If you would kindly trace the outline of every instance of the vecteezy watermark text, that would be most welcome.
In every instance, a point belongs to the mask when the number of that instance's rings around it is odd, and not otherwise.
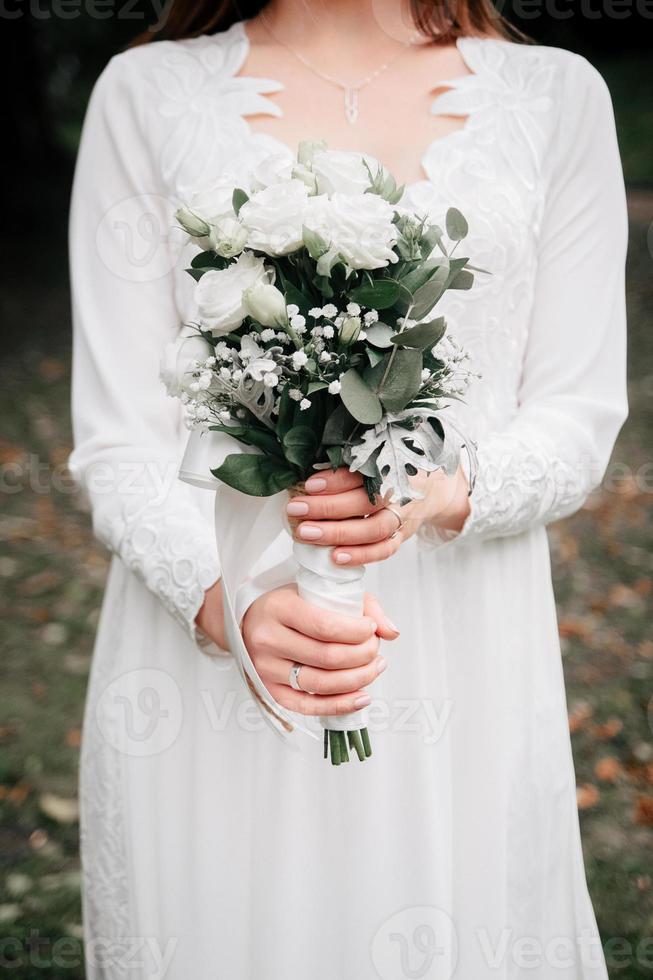
[[[38,21],[59,20],[73,20],[83,16],[96,20],[116,19],[145,22],[149,23],[155,20],[158,27],[165,21],[166,0],[149,0],[149,9],[139,8],[138,0],[0,0],[0,19],[15,20],[28,16]]]

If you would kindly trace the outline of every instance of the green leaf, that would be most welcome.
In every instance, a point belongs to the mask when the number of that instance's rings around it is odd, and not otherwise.
[[[218,255],[210,249],[196,254],[191,261],[191,268],[196,269],[200,268],[203,269],[213,268],[222,269],[231,264],[231,260]]]
[[[325,446],[340,445],[344,444],[351,434],[357,424],[355,420],[342,403],[337,403],[327,420],[322,437],[322,442]]]
[[[384,358],[384,354],[380,350],[376,350],[373,348],[367,348],[367,355],[371,366],[373,367],[380,362]]]
[[[311,299],[299,289],[291,283],[286,281],[283,291],[287,306],[293,304],[297,306],[302,314],[306,315],[310,307],[314,305]]]
[[[329,244],[321,235],[305,226],[302,226],[302,240],[310,256],[315,260],[319,259],[323,255],[329,250]]]
[[[367,308],[380,310],[392,307],[400,296],[401,288],[398,282],[392,279],[379,279],[369,283],[365,283],[353,289],[350,294],[350,299]]]
[[[343,403],[351,415],[359,422],[363,424],[376,424],[381,420],[383,413],[383,408],[378,396],[368,385],[356,369],[350,368],[341,378],[341,389],[340,396]]]
[[[423,364],[422,352],[418,350],[397,348],[393,354],[386,355],[382,362],[366,372],[366,381],[377,393],[384,408],[392,413],[401,411],[415,398],[421,386],[421,375]]]
[[[300,468],[305,469],[314,463],[317,444],[317,438],[314,431],[308,426],[299,424],[290,429],[284,437],[283,443],[286,459]]]
[[[227,456],[222,465],[211,471],[215,477],[233,488],[251,496],[264,497],[271,496],[291,486],[299,480],[299,473],[281,460],[264,455],[239,453]]]
[[[290,398],[289,391],[289,387],[285,387],[280,398],[276,428],[278,438],[282,441],[287,431],[292,427],[297,403]]]
[[[462,213],[457,209],[452,207],[448,211],[446,217],[446,229],[448,237],[454,241],[458,241],[462,240],[467,236],[469,229],[468,223]]]
[[[442,229],[436,225],[430,225],[425,231],[420,241],[421,252],[424,258],[428,258],[436,245],[437,245],[441,242],[443,234]]]
[[[334,470],[342,466],[343,458],[343,450],[341,445],[331,445],[326,447],[326,452],[329,459]]]
[[[467,290],[473,287],[474,279],[474,274],[466,269],[461,269],[454,277],[449,284],[448,288],[460,290]]]
[[[323,381],[313,381],[309,383],[307,393],[309,396],[320,390],[327,388],[328,386],[327,382]]]
[[[235,214],[238,215],[242,206],[249,200],[249,197],[245,191],[239,187],[233,190],[232,200],[232,204]]]
[[[414,326],[394,335],[392,339],[392,343],[404,348],[412,348],[420,350],[429,349],[436,345],[443,336],[446,330],[446,322],[444,317],[439,317],[431,321]]]
[[[389,325],[379,321],[366,329],[366,338],[368,343],[375,347],[383,349],[391,346],[392,338],[394,331]]]
[[[246,427],[221,425],[217,424],[209,427],[211,431],[220,431],[234,438],[238,441],[244,444],[256,447],[268,454],[283,458],[282,446],[274,433],[267,429],[259,429],[253,426]]]
[[[450,273],[448,266],[444,265],[439,267],[429,281],[419,288],[414,295],[414,304],[411,310],[411,318],[419,320],[426,316],[431,311],[443,294],[445,292]]]

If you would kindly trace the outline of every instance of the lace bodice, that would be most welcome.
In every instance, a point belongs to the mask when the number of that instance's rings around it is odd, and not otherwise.
[[[566,51],[467,37],[457,43],[471,74],[451,81],[432,105],[432,112],[467,117],[463,128],[431,144],[422,155],[424,178],[407,186],[404,202],[441,218],[448,206],[457,205],[470,220],[469,255],[489,272],[470,293],[448,295],[442,305],[453,334],[469,349],[481,378],[457,412],[479,445],[479,473],[470,516],[457,542],[518,533],[574,511],[601,478],[626,410],[623,265],[626,236],[624,197],[611,107],[605,84],[586,61]],[[277,81],[240,76],[249,45],[242,23],[221,34],[139,47],[114,58],[97,84],[86,120],[75,184],[72,231],[76,343],[74,398],[76,448],[70,465],[91,496],[98,534],[163,600],[172,613],[190,629],[207,585],[220,575],[212,534],[194,492],[171,480],[184,445],[177,404],[167,399],[157,378],[159,350],[193,309],[185,243],[171,231],[173,210],[194,191],[224,173],[238,173],[270,153],[291,152],[282,142],[257,132],[247,117],[281,112],[270,96],[282,87]],[[118,470],[130,463],[141,467],[137,498],[119,489]],[[103,464],[111,475],[109,491],[100,494],[93,486],[93,473]],[[441,544],[439,536],[425,531],[424,538]],[[161,493],[161,473],[167,474],[165,492]]]

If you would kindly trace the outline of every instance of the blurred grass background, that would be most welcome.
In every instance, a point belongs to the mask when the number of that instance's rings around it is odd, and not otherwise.
[[[5,274],[0,300],[3,345],[0,354],[0,470],[3,492],[0,520],[0,657],[4,668],[0,700],[0,964],[15,978],[82,978],[76,785],[83,701],[108,558],[92,539],[89,518],[64,472],[71,441],[68,404],[70,324],[64,229],[71,170],[89,88],[107,58],[143,26],[140,22],[80,20],[14,20],[2,36],[0,66],[17,136],[9,163],[16,170],[5,203],[0,253]],[[653,975],[653,699],[653,639],[650,628],[653,599],[653,407],[653,154],[653,94],[644,31],[652,22],[554,21],[523,22],[531,36],[585,53],[603,73],[613,94],[629,195],[631,237],[628,270],[631,414],[617,445],[611,479],[575,517],[551,528],[550,533],[588,879],[612,977],[636,980]]]

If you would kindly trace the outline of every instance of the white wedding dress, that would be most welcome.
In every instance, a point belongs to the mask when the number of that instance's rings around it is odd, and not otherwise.
[[[181,484],[175,477],[187,438],[177,401],[167,398],[158,377],[160,351],[193,312],[188,248],[171,229],[173,207],[211,179],[288,149],[251,129],[247,116],[280,113],[269,96],[282,86],[273,81],[239,76],[249,44],[242,23],[219,35],[145,46],[115,57],[95,87],[84,131],[75,185],[72,224],[75,338],[73,471],[89,493],[97,535],[114,553],[97,639],[84,728],[81,803],[88,978],[195,980],[403,980],[503,980],[524,975],[545,980],[603,980],[607,977],[585,881],[545,524],[575,511],[601,478],[626,411],[623,266],[626,236],[624,196],[612,112],[606,87],[586,61],[565,51],[468,38],[458,44],[469,71],[433,103],[433,112],[467,116],[464,128],[428,147],[423,157],[424,179],[406,188],[406,202],[440,217],[456,204],[470,219],[469,255],[493,274],[443,303],[453,333],[470,351],[481,374],[459,416],[478,441],[480,466],[470,517],[458,537],[425,532],[389,562],[368,568],[367,585],[401,629],[401,638],[385,650],[390,667],[373,688],[372,760],[334,768],[321,759],[321,743],[298,731],[283,739],[268,728],[229,655],[198,645],[192,624],[205,590],[221,575],[212,521],[213,494]]]

